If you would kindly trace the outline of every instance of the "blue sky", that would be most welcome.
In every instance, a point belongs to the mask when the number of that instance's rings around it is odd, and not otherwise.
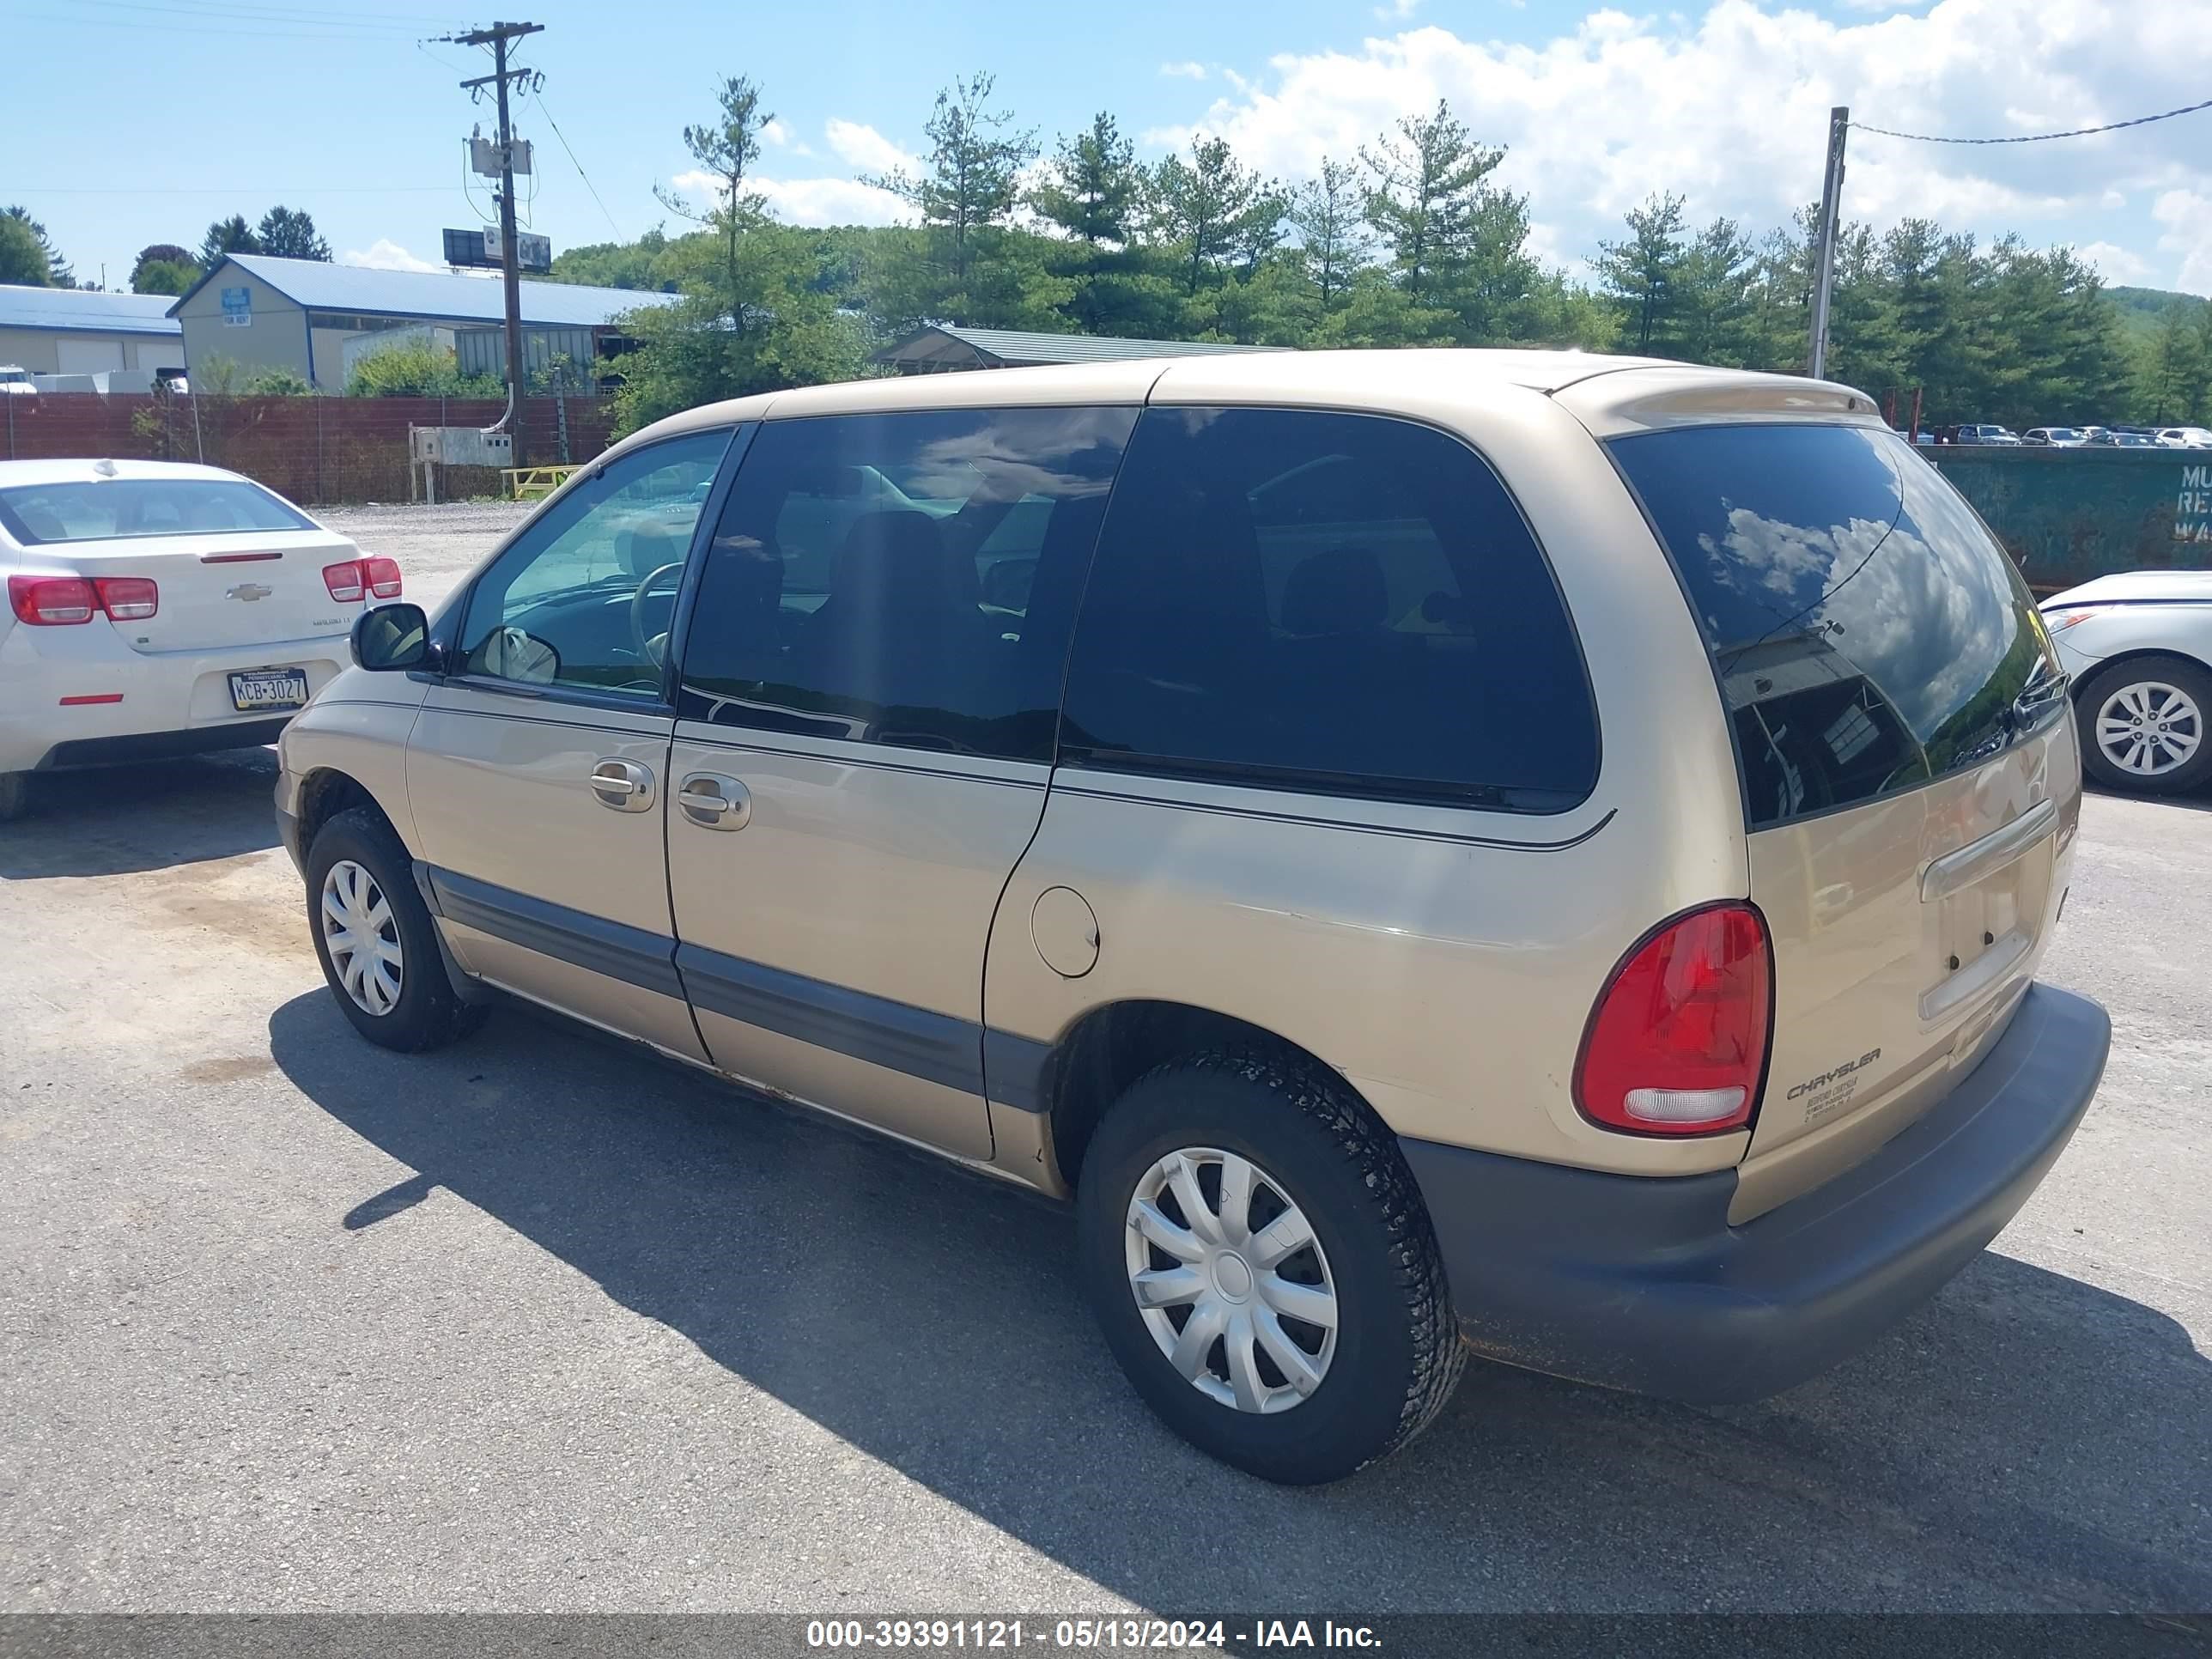
[[[780,118],[761,172],[775,210],[799,223],[883,220],[894,204],[854,179],[917,150],[933,92],[957,74],[992,70],[1003,100],[1048,140],[1108,107],[1152,155],[1200,131],[1224,133],[1269,171],[1296,177],[1443,94],[1483,138],[1510,148],[1500,178],[1530,195],[1539,252],[1573,270],[1649,190],[1684,191],[1695,219],[1724,212],[1761,231],[1817,192],[1826,108],[1841,101],[1869,124],[1952,134],[2017,133],[2122,118],[2212,96],[2212,0],[1720,0],[1665,9],[1510,0],[1131,0],[1105,8],[982,0],[933,6],[840,0],[781,4],[517,0],[514,12],[548,26],[521,54],[546,80],[518,125],[538,146],[533,224],[560,246],[635,234],[667,216],[651,193],[686,172],[680,126],[708,116],[717,76],[752,75]],[[441,227],[482,222],[463,190],[460,140],[488,114],[454,84],[486,67],[483,53],[422,40],[488,19],[420,0],[326,8],[306,0],[0,0],[0,57],[10,64],[0,199],[28,204],[84,276],[121,285],[137,247],[157,240],[196,245],[210,218],[283,204],[309,210],[342,258],[394,264],[436,257]],[[2113,280],[2212,292],[2212,112],[2089,141],[1967,149],[1853,135],[1846,212],[1882,226],[1919,212],[1954,228],[2084,247]],[[592,198],[549,123],[556,123],[605,205]]]

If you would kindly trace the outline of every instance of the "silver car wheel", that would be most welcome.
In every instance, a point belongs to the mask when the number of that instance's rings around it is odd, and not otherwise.
[[[1127,1209],[1126,1260],[1130,1291],[1160,1351],[1181,1376],[1207,1396],[1242,1412],[1272,1413],[1296,1407],[1321,1385],[1335,1352],[1340,1312],[1333,1277],[1314,1228],[1277,1181],[1243,1156],[1212,1148],[1190,1146],[1158,1159],[1138,1182]]]
[[[2094,737],[2103,755],[2118,770],[2137,776],[2154,777],[2167,774],[2187,763],[2197,751],[2204,735],[2202,713],[2194,700],[2179,688],[2160,681],[2142,681],[2122,686],[2106,699],[2096,715]]]
[[[320,895],[320,921],[328,958],[345,994],[365,1012],[380,1017],[388,1014],[398,1000],[404,980],[404,954],[394,915],[374,875],[362,865],[349,860],[335,862],[325,875]]]

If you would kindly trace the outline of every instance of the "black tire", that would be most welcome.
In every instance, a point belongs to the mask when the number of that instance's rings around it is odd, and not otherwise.
[[[2131,793],[2165,795],[2191,792],[2212,781],[2212,744],[2204,728],[2212,719],[2212,672],[2183,657],[2159,655],[2136,658],[2096,672],[2082,685],[2077,705],[2084,769],[2092,779],[2109,788]],[[2194,701],[2197,712],[2195,726],[2199,742],[2192,757],[2170,771],[2151,776],[2131,772],[2108,759],[2098,742],[2096,726],[2100,712],[2109,699],[2131,684],[2154,683],[2172,686]]]
[[[359,1032],[374,1043],[400,1052],[421,1052],[444,1046],[479,1024],[482,1010],[463,1000],[449,977],[429,912],[414,883],[411,858],[392,827],[374,807],[356,807],[332,817],[316,833],[307,860],[306,884],[310,928],[318,957],[337,1006]],[[386,901],[402,953],[399,994],[387,1012],[373,1013],[347,993],[333,964],[325,933],[321,896],[328,872],[343,860],[366,869]]]
[[[25,816],[29,810],[32,783],[31,775],[25,772],[0,772],[0,823],[13,821]]]
[[[1464,1352],[1428,1212],[1394,1139],[1365,1107],[1326,1073],[1261,1053],[1221,1051],[1164,1065],[1133,1083],[1105,1116],[1085,1152],[1078,1194],[1078,1244],[1086,1290],[1109,1346],[1139,1395],[1168,1425],[1207,1454],[1265,1480],[1297,1486],[1335,1480],[1398,1449],[1430,1423],[1449,1398],[1463,1370]],[[1212,1148],[1249,1159],[1310,1221],[1334,1279],[1339,1317],[1334,1356],[1312,1394],[1278,1413],[1243,1411],[1200,1391],[1164,1355],[1130,1289],[1125,1244],[1128,1206],[1149,1170],[1179,1148]]]

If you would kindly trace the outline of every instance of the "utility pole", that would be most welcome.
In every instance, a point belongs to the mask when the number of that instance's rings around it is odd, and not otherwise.
[[[510,44],[544,28],[542,25],[500,21],[489,27],[442,38],[447,41],[465,46],[491,47],[495,58],[495,74],[460,82],[463,88],[475,91],[487,85],[495,87],[501,170],[498,198],[504,295],[505,340],[509,392],[508,412],[498,426],[512,426],[514,465],[526,465],[520,411],[525,382],[519,289],[519,253],[514,199],[513,134],[510,123],[508,90],[509,82],[532,72],[507,68]]]
[[[1832,107],[1822,200],[1820,211],[1819,246],[1810,328],[1809,374],[1817,380],[1824,374],[1836,243],[1839,222],[1845,143],[1850,123],[1848,106]]]

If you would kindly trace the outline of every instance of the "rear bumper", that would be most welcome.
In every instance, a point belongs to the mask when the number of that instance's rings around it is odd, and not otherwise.
[[[283,722],[276,711],[237,710],[231,702],[228,675],[235,671],[284,667],[303,672],[311,697],[346,666],[347,642],[343,635],[195,651],[144,653],[132,651],[106,623],[47,630],[15,628],[0,640],[0,772],[95,765],[269,743]],[[68,641],[31,641],[32,633],[70,635]]]
[[[2040,984],[2031,986],[2006,1033],[1944,1102],[1850,1171],[1739,1227],[1727,1224],[1735,1172],[1668,1178],[1613,1176],[1408,1139],[1401,1143],[1428,1203],[1464,1328],[1478,1351],[1531,1369],[1680,1400],[1715,1403],[1759,1399],[1802,1382],[1862,1347],[1933,1294],[2003,1229],[2051,1167],[2084,1115],[2100,1078],[2111,1040],[2108,1018],[2094,1002]]]

